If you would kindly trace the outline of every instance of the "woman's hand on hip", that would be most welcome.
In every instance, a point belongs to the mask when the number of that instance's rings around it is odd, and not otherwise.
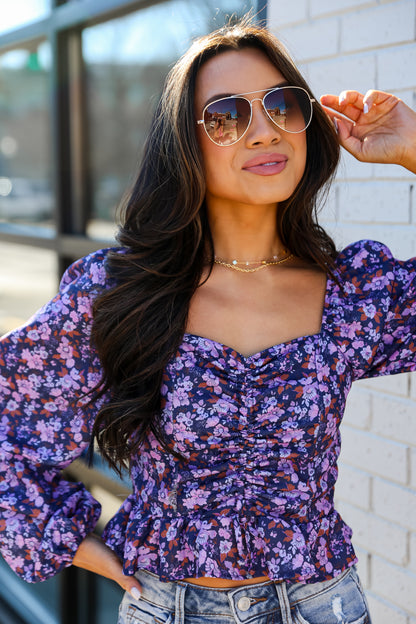
[[[334,120],[341,145],[360,161],[369,162],[398,164],[416,173],[416,112],[410,108],[398,97],[381,91],[371,90],[364,95],[357,91],[349,90],[343,92],[338,96],[328,94],[321,96],[321,102],[330,118]]]
[[[73,560],[73,565],[87,570],[110,579],[116,582],[126,591],[130,593],[136,600],[140,598],[141,590],[140,584],[134,576],[127,576],[123,574],[122,564],[116,554],[108,547],[104,543],[98,536],[91,534],[85,538],[79,547]]]

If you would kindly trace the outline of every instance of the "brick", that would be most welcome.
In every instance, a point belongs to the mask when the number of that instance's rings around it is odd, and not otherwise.
[[[376,1],[352,0],[338,0],[335,4],[333,0],[311,0],[310,9],[311,17],[318,17],[326,14],[339,13],[358,8],[364,8],[369,6],[376,5]]]
[[[374,556],[372,568],[372,590],[390,602],[409,612],[409,615],[416,616],[416,574],[406,569],[406,570],[385,561],[382,558]]]
[[[415,227],[397,226],[395,227],[379,229],[383,231],[383,240],[390,248],[392,252],[397,258],[406,259],[415,256],[416,231]]]
[[[412,181],[414,182],[414,178],[415,174],[412,172],[399,165],[393,164],[377,164],[377,163],[373,165],[374,169],[374,176],[377,178],[390,179],[395,180],[400,179]]]
[[[365,431],[359,431],[345,425],[342,429],[342,435],[343,445],[341,455],[341,461],[349,465],[402,484],[407,484],[409,466],[407,456],[407,447],[403,444],[396,442],[386,440],[381,437]]]
[[[407,616],[405,612],[386,601],[381,599],[370,591],[366,591],[366,596],[372,621],[376,624],[408,624]]]
[[[289,4],[286,0],[273,0],[272,2],[268,2],[268,16],[267,20],[269,29],[273,32],[278,32],[281,27],[290,24],[298,23],[304,21],[308,18],[308,11],[307,0],[298,0]]]
[[[323,223],[328,224],[330,223],[335,224],[337,221],[337,208],[336,203],[332,203],[326,202],[319,211],[319,221],[322,225]]]
[[[393,44],[408,42],[414,40],[415,8],[414,0],[402,0],[381,7],[379,6],[345,15],[341,22],[341,50],[348,52],[355,51],[359,49],[375,48]]]
[[[376,395],[373,399],[373,409],[372,430],[377,434],[387,437],[392,440],[402,442],[416,446],[416,430],[415,403],[409,399],[394,398],[390,398],[385,395]]]
[[[366,590],[369,586],[370,580],[370,561],[371,555],[367,550],[363,549],[356,545],[354,548],[356,555],[358,559],[357,570],[361,583]]]
[[[395,256],[399,258],[409,258],[415,255],[416,228],[408,226],[390,226],[388,229],[385,225],[373,224],[350,224],[338,223],[334,234],[337,245],[341,248],[350,243],[362,239],[370,239],[380,241],[387,245]]]
[[[320,207],[318,211],[319,217],[319,221],[334,222],[337,220],[337,190],[336,185],[332,185],[329,191],[324,204]]]
[[[353,88],[363,92],[376,84],[376,57],[374,53],[361,54],[344,57],[338,57],[334,59],[327,59],[312,63],[308,67],[308,78],[313,91],[317,94],[333,93],[338,94],[343,90],[347,88]]]
[[[416,82],[414,69],[416,66],[416,43],[413,44],[403,45],[396,49],[388,49],[379,52],[376,59],[378,80],[377,85],[382,89],[388,91],[402,89],[414,88]]]
[[[411,479],[410,481],[411,487],[416,488],[416,449],[412,449],[411,452],[411,460],[410,458],[411,466]]]
[[[395,95],[401,99],[405,104],[411,108],[415,108],[415,93],[413,89],[409,89],[407,90],[398,90],[394,92],[394,96]],[[416,77],[415,79],[415,85],[416,83]]]
[[[409,392],[411,375],[408,373],[400,373],[402,374],[384,376],[373,378],[365,379],[359,382],[364,387],[373,390],[373,391],[399,395],[405,397],[409,397]]]
[[[410,195],[409,184],[402,182],[383,182],[370,182],[366,184],[349,182],[344,184],[340,184],[339,189],[340,218],[346,222],[393,223],[405,224],[410,222]]]
[[[318,21],[291,27],[282,28],[275,32],[279,38],[281,38],[297,61],[332,56],[337,53],[338,43],[338,33],[339,27],[338,20],[334,18],[327,18]]]
[[[410,537],[410,562],[409,567],[412,571],[412,572],[416,573],[416,533],[412,533]]]
[[[406,565],[408,556],[408,548],[407,531],[395,524],[382,519],[371,513],[361,510],[354,506],[344,502],[340,502],[339,509],[343,518],[353,530],[353,543],[382,556],[392,562],[399,565]]]
[[[406,527],[413,531],[416,531],[416,491],[413,489],[405,488],[396,484],[393,484],[387,481],[375,478],[373,482],[373,509],[374,513],[388,520],[395,522],[402,527]]]
[[[337,248],[341,249],[343,247],[339,243],[338,227],[339,227],[337,222],[331,221],[326,222],[322,219],[320,219],[320,224],[334,241],[337,247]]]
[[[353,242],[365,239],[377,240],[377,234],[376,229],[368,224],[346,224],[341,222],[341,219],[336,225],[336,229],[331,230],[338,249],[342,249]]]
[[[363,163],[359,161],[345,150],[342,150],[341,155],[341,159],[337,173],[337,180],[347,180],[356,179],[363,180],[372,178],[374,174],[374,163]]]
[[[339,474],[336,486],[335,494],[337,500],[341,500],[356,506],[364,510],[370,510],[371,476],[363,471],[349,466],[345,464],[340,464],[339,469]]]
[[[353,384],[352,388],[348,396],[346,409],[343,420],[345,424],[361,429],[369,429],[371,424],[371,394],[367,391],[358,386],[358,384]]]

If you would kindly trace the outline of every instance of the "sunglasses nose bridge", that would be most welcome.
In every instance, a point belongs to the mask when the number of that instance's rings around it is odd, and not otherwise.
[[[250,100],[249,100],[251,108],[251,111],[253,111],[253,103],[257,101],[261,103],[262,108],[265,110],[264,103],[264,98],[254,98]]]
[[[250,100],[251,112],[251,116],[252,118],[251,123],[253,120],[253,112],[254,110],[253,103],[257,101],[260,102],[261,109],[263,114],[267,120],[273,124],[277,128],[281,129],[279,125],[272,119],[267,110],[265,104],[265,97],[269,94],[267,94],[261,98],[260,97],[254,98]]]

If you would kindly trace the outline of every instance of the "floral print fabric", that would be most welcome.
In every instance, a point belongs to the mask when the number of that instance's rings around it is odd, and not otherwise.
[[[340,447],[339,428],[351,383],[358,378],[416,370],[416,260],[398,262],[382,244],[364,240],[346,248],[337,258],[337,281],[328,277],[321,332],[276,345],[248,357],[208,338],[187,334],[166,369],[161,390],[163,402],[162,423],[166,438],[184,459],[166,454],[151,434],[132,464],[133,491],[105,529],[104,540],[122,558],[126,575],[140,568],[156,573],[162,581],[205,576],[238,579],[264,575],[293,582],[316,582],[335,576],[357,561],[351,543],[351,531],[333,507],[333,498]],[[69,563],[81,539],[94,527],[99,509],[82,485],[63,482],[59,471],[87,447],[97,405],[86,405],[85,391],[95,386],[100,375],[100,363],[88,343],[91,326],[91,306],[97,287],[107,287],[104,250],[79,261],[65,274],[60,294],[24,328],[5,337],[0,350],[2,412],[0,466],[4,474],[0,490],[0,539],[5,560],[26,580],[42,580]]]
[[[21,328],[3,337],[0,343],[0,533],[1,553],[10,566],[24,579],[32,582],[46,579],[70,564],[80,542],[94,527],[100,514],[100,506],[81,484],[66,482],[59,473],[88,447],[95,414],[100,402],[93,407],[88,404],[87,392],[95,387],[101,376],[100,363],[95,353],[89,347],[92,313],[91,309],[95,291],[106,279],[103,263],[105,254],[97,254],[74,264],[63,277],[59,294]]]

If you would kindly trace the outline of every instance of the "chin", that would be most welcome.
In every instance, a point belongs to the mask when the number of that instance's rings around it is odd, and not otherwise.
[[[287,191],[288,192],[282,192],[279,188],[279,192],[267,193],[257,193],[256,195],[249,198],[247,203],[254,205],[265,205],[270,204],[275,205],[286,201],[294,194],[295,188],[294,188]]]

